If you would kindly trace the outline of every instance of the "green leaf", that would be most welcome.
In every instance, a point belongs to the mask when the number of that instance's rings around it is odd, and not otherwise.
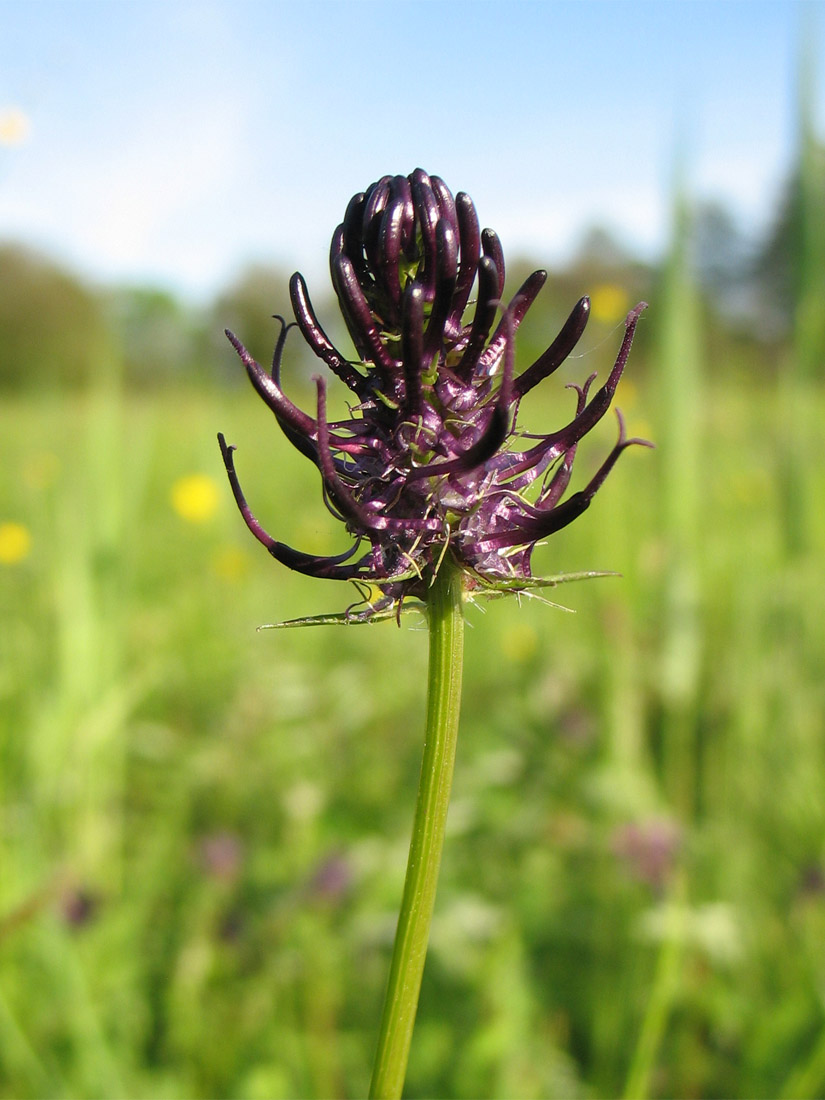
[[[297,618],[278,623],[263,624],[256,629],[263,630],[310,626],[339,625],[352,626],[376,623],[391,620],[399,620],[401,615],[411,612],[426,613],[426,604],[417,600],[404,600],[400,606],[396,605],[376,611],[371,614],[362,612],[354,613],[349,611],[338,613]]]
[[[476,580],[480,581],[480,588],[473,591],[473,595],[481,595],[493,598],[500,595],[515,594],[528,591],[535,588],[551,588],[571,582],[602,577],[612,577],[621,576],[615,571],[580,571],[560,574],[544,578],[538,577],[503,579],[492,581],[479,575]]]

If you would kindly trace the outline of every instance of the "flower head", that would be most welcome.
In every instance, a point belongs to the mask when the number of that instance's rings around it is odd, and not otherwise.
[[[251,532],[280,563],[304,574],[377,586],[382,596],[348,617],[368,619],[413,597],[424,598],[445,554],[450,553],[467,572],[467,588],[520,589],[540,582],[531,575],[531,554],[537,542],[570,523],[585,510],[624,448],[642,440],[627,439],[620,415],[618,441],[588,485],[565,498],[577,445],[608,410],[627,359],[642,303],[629,313],[619,354],[605,384],[590,396],[595,374],[576,390],[576,411],[562,428],[543,436],[527,436],[516,429],[520,399],[559,367],[580,339],[589,317],[589,298],[580,299],[549,348],[518,376],[514,371],[514,334],[547,278],[544,271],[533,272],[506,306],[502,302],[506,272],[499,238],[491,229],[480,230],[473,202],[465,192],[453,196],[441,179],[418,169],[408,176],[385,176],[351,200],[332,241],[330,261],[333,286],[359,360],[353,363],[334,347],[316,318],[303,277],[296,272],[289,284],[296,325],[312,351],[355,396],[349,420],[328,422],[325,381],[316,376],[317,404],[314,416],[295,407],[280,387],[280,364],[289,328],[283,319],[270,372],[257,363],[233,334],[227,333],[259,394],[270,407],[288,440],[320,469],[326,503],[356,540],[348,550],[332,558],[299,552],[269,536],[249,510],[234,470],[233,449],[218,436],[235,499]]]

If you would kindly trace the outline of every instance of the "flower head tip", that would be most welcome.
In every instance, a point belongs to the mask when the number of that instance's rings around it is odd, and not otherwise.
[[[467,571],[469,588],[527,588],[532,584],[531,555],[536,543],[582,515],[624,449],[643,440],[627,439],[620,415],[618,441],[586,487],[566,497],[578,443],[608,411],[626,363],[643,302],[627,315],[623,342],[607,381],[591,396],[594,375],[578,388],[575,414],[562,428],[538,438],[521,434],[516,427],[520,399],[559,367],[580,340],[590,313],[589,298],[582,297],[547,350],[517,376],[513,367],[516,330],[547,279],[545,271],[534,271],[505,306],[502,301],[506,271],[500,241],[491,229],[480,231],[474,205],[466,193],[453,196],[442,180],[418,169],[408,176],[385,176],[352,199],[332,239],[330,265],[333,286],[359,361],[353,363],[333,345],[315,315],[304,278],[296,272],[289,285],[296,326],[314,354],[353,394],[356,400],[348,420],[328,421],[325,382],[317,377],[314,415],[297,408],[281,388],[280,368],[288,327],[282,319],[271,370],[261,367],[232,333],[226,332],[258,393],[273,412],[287,439],[319,468],[327,504],[356,540],[347,551],[331,558],[302,553],[274,539],[260,525],[245,500],[234,467],[233,448],[218,436],[229,480],[246,525],[277,561],[302,574],[374,585],[382,595],[347,617],[367,620],[411,597],[424,598],[446,552]]]

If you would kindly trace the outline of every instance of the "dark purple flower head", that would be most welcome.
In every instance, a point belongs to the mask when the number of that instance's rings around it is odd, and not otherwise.
[[[377,586],[382,596],[348,618],[368,618],[411,597],[424,598],[444,555],[449,552],[466,570],[468,588],[523,589],[535,583],[529,562],[535,543],[570,523],[585,510],[624,448],[641,440],[626,439],[620,415],[618,441],[587,487],[564,498],[578,442],[607,412],[626,362],[643,302],[628,315],[619,355],[605,384],[591,397],[592,376],[578,388],[575,413],[565,426],[545,436],[525,436],[515,428],[520,399],[561,365],[581,337],[589,317],[589,298],[581,298],[547,351],[517,376],[513,373],[515,332],[547,278],[544,271],[533,272],[506,306],[501,302],[505,278],[503,253],[496,233],[480,229],[473,203],[464,192],[454,197],[441,180],[418,169],[408,176],[386,176],[352,199],[332,241],[330,261],[333,286],[360,362],[353,363],[333,346],[315,316],[304,278],[297,272],[289,283],[297,327],[314,353],[355,395],[349,420],[327,421],[325,382],[318,376],[315,416],[300,410],[285,396],[280,384],[280,365],[288,327],[283,321],[270,372],[259,365],[232,333],[227,333],[259,394],[270,407],[287,438],[320,469],[326,503],[356,539],[341,556],[320,557],[296,551],[267,534],[247,506],[234,469],[233,449],[218,437],[235,498],[250,530],[279,562],[304,574]]]

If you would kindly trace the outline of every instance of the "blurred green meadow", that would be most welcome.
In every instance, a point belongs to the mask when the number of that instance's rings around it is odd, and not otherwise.
[[[237,445],[237,467],[253,509],[280,540],[317,553],[337,553],[348,541],[322,506],[317,471],[284,440],[226,351],[207,343],[228,322],[264,357],[276,331],[267,318],[278,304],[257,274],[193,336],[166,297],[132,293],[72,327],[80,298],[55,322],[49,309],[5,351],[0,419],[0,788],[0,1095],[4,1097],[355,1097],[366,1093],[409,840],[423,729],[427,634],[420,622],[259,633],[259,624],[346,607],[357,596],[344,585],[306,580],[273,563],[245,530],[224,479],[215,433]],[[520,367],[545,348],[580,293],[594,292],[594,320],[580,350],[524,410],[527,428],[547,431],[567,421],[575,403],[565,384],[608,371],[621,339],[623,313],[642,294],[650,300],[618,399],[632,433],[654,439],[657,451],[630,450],[585,515],[535,554],[537,573],[609,568],[621,574],[547,592],[569,611],[531,598],[470,606],[462,724],[449,832],[407,1086],[410,1097],[819,1097],[825,1088],[825,607],[822,584],[825,508],[820,247],[810,227],[821,223],[821,149],[805,170],[815,179],[813,219],[791,203],[785,314],[763,329],[731,308],[691,259],[690,205],[677,200],[672,253],[658,271],[602,254],[552,278],[519,336]],[[578,457],[578,486],[614,442],[616,421],[608,417]],[[21,253],[0,256],[11,286],[21,287]],[[310,404],[309,371],[298,361],[291,390]],[[211,367],[190,380],[180,368],[181,349]],[[50,360],[69,363],[61,379],[49,375]]]

